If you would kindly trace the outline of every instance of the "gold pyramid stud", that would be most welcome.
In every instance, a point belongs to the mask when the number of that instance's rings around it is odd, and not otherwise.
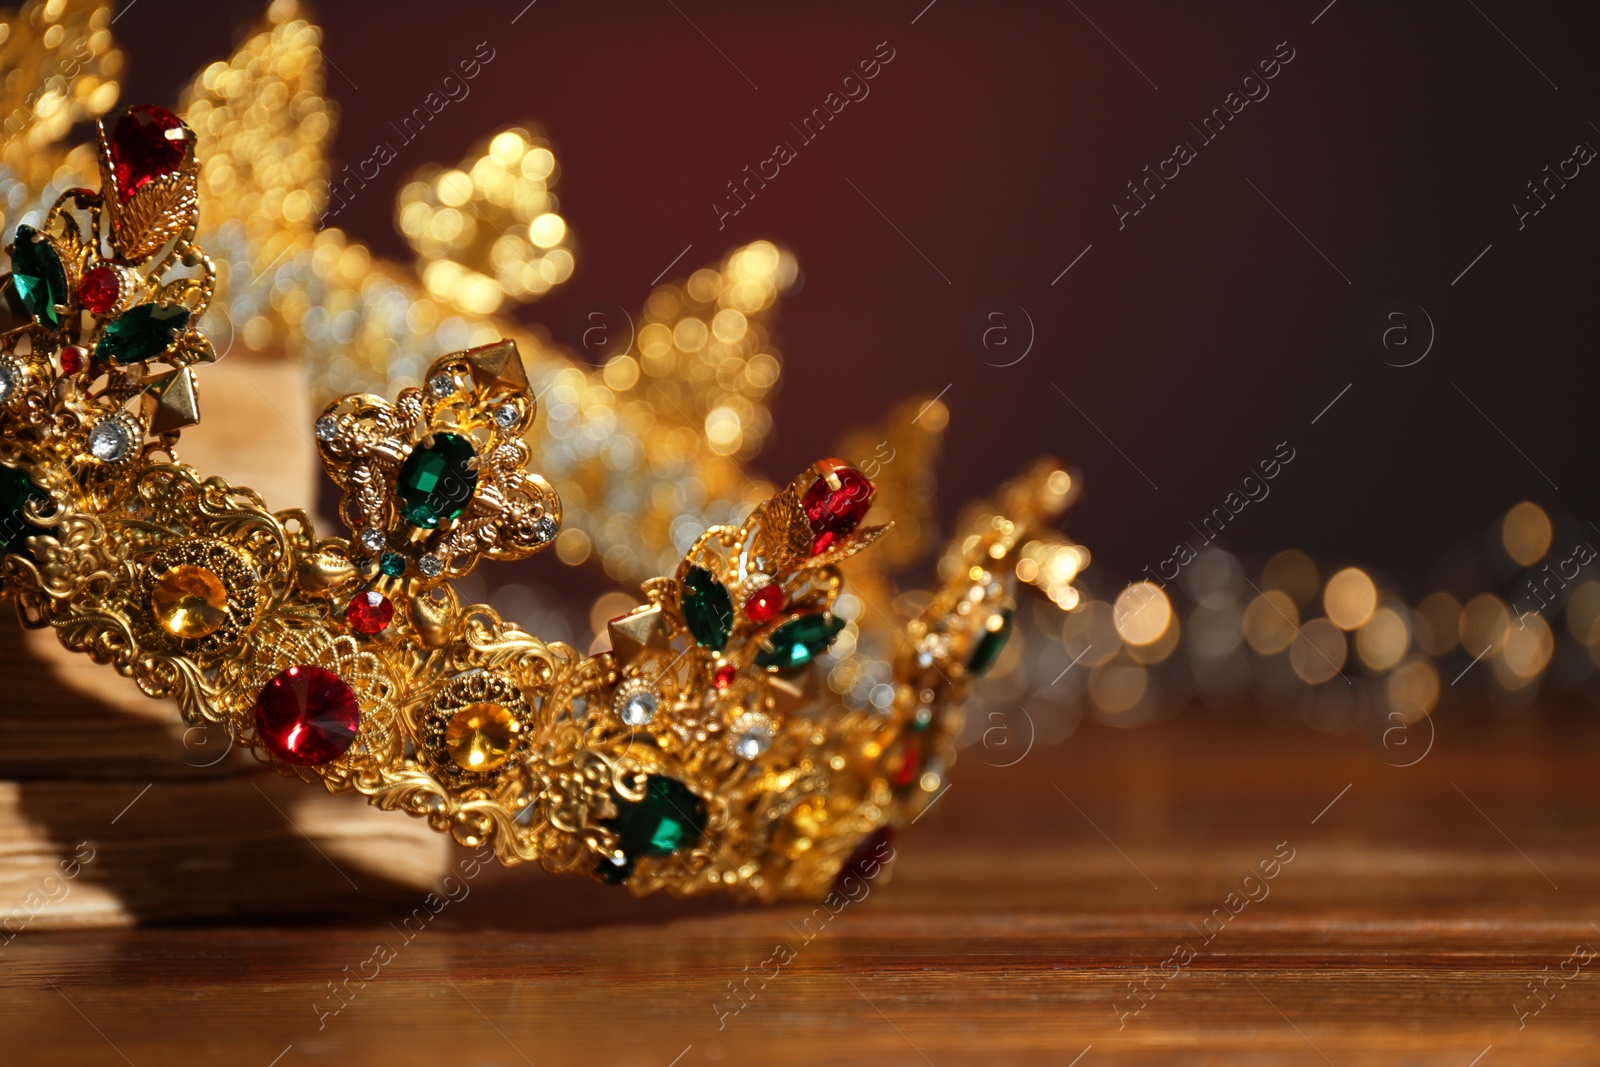
[[[142,401],[150,435],[159,436],[199,423],[200,418],[196,385],[190,368],[184,367],[154,380],[145,390]]]
[[[609,631],[614,659],[621,665],[634,665],[651,652],[664,652],[669,650],[667,635],[662,623],[662,611],[659,605],[652,605],[646,609],[640,610],[609,623]]]
[[[463,353],[477,386],[491,395],[510,392],[526,392],[529,388],[529,382],[524,364],[515,343],[509,340],[504,340]]]

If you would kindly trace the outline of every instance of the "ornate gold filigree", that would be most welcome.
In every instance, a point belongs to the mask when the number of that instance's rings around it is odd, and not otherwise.
[[[420,817],[466,846],[491,845],[499,858],[626,883],[634,892],[721,893],[761,900],[822,894],[868,836],[912,819],[936,793],[952,755],[962,694],[993,660],[1010,629],[1010,554],[1066,500],[1054,466],[1039,467],[969,525],[927,610],[908,626],[892,667],[892,698],[862,708],[839,703],[816,684],[820,671],[863,652],[833,648],[860,614],[861,598],[844,599],[846,563],[890,528],[862,525],[876,488],[865,474],[839,459],[821,460],[736,522],[711,526],[693,542],[672,574],[645,582],[646,604],[609,624],[610,649],[588,656],[528,634],[481,604],[462,604],[450,582],[486,559],[517,559],[551,544],[561,508],[525,440],[536,406],[518,346],[507,339],[437,358],[419,388],[338,398],[315,423],[321,459],[339,488],[349,536],[318,537],[303,511],[270,512],[254,491],[201,475],[174,457],[179,407],[192,404],[191,368],[210,352],[193,323],[210,299],[214,272],[194,241],[194,134],[168,113],[142,108],[137,121],[168,138],[167,167],[123,190],[111,139],[100,133],[103,191],[67,193],[17,258],[31,320],[5,336],[10,385],[0,396],[1,579],[29,625],[53,627],[64,645],[114,666],[152,696],[173,697],[190,723],[213,722],[278,771]],[[87,307],[85,277],[104,268],[129,288],[98,312]],[[59,262],[61,283],[37,271]]]

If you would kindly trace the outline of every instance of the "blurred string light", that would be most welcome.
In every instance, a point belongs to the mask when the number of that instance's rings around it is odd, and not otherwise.
[[[1016,652],[997,665],[990,692],[972,703],[968,742],[982,747],[1025,708],[1030,729],[1065,735],[1085,716],[1128,727],[1174,712],[1193,699],[1220,707],[1253,700],[1267,714],[1300,716],[1315,727],[1343,732],[1413,723],[1434,713],[1444,702],[1488,702],[1507,711],[1524,710],[1538,693],[1600,697],[1600,574],[1577,573],[1564,564],[1561,595],[1537,612],[1516,595],[1532,574],[1545,579],[1558,524],[1537,504],[1522,502],[1493,525],[1489,553],[1468,569],[1482,576],[1499,574],[1498,588],[1435,590],[1412,600],[1375,572],[1356,566],[1325,569],[1299,549],[1279,552],[1252,574],[1234,555],[1214,546],[1195,557],[1176,584],[1138,582],[1096,596],[1096,574],[1079,575],[1080,600],[1063,622],[1040,612],[1019,611]],[[1036,581],[1040,564],[1025,555],[1017,564],[1017,578]]]

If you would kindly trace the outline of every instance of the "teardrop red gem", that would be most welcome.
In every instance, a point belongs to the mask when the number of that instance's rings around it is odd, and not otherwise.
[[[801,502],[814,536],[811,554],[817,555],[853,531],[868,512],[876,489],[870,480],[858,470],[833,461],[824,461],[821,465],[824,474],[806,490]]]
[[[126,203],[142,187],[155,179],[177,170],[185,160],[193,135],[178,117],[166,109],[150,105],[137,105],[129,108],[117,121],[110,136],[109,152],[120,201]]]

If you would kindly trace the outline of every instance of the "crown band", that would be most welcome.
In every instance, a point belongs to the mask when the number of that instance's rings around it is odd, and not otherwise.
[[[942,789],[968,684],[995,662],[1011,630],[1011,557],[1067,503],[1071,479],[1043,463],[970,521],[941,566],[944,580],[881,669],[893,695],[862,710],[818,694],[819,661],[850,622],[839,609],[846,561],[889,529],[863,525],[876,489],[862,472],[824,459],[734,525],[712,526],[691,547],[674,574],[645,583],[646,605],[610,623],[611,650],[587,657],[506,624],[489,607],[460,604],[450,583],[485,559],[519,559],[549,546],[560,524],[560,504],[522,440],[536,413],[522,359],[510,341],[444,356],[393,401],[363,393],[334,401],[314,423],[322,464],[343,493],[339,511],[352,536],[318,539],[304,511],[271,511],[253,491],[201,476],[174,456],[181,429],[199,419],[192,368],[215,357],[196,324],[213,294],[215,269],[193,241],[198,216],[194,135],[169,111],[136,106],[99,137],[102,190],[64,193],[39,231],[18,228],[5,285],[31,321],[0,338],[0,517],[7,519],[0,576],[28,626],[52,626],[65,646],[112,665],[151,696],[175,698],[187,722],[214,723],[279,771],[421,817],[465,845],[647,891],[720,892],[757,900],[821,895],[857,853],[879,857],[877,836],[914,818]]]

